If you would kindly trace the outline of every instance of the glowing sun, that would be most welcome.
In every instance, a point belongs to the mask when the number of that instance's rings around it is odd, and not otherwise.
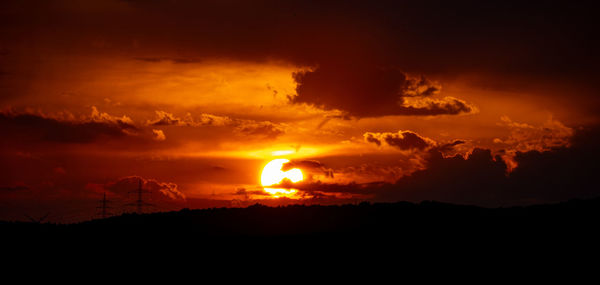
[[[303,175],[301,170],[297,168],[294,168],[287,171],[282,171],[283,164],[284,164],[290,161],[287,159],[276,159],[269,162],[263,169],[261,176],[261,182],[262,186],[269,186],[274,185],[279,183],[286,178],[295,183],[303,180]]]

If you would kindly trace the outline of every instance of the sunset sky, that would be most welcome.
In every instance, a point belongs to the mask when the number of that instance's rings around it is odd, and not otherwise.
[[[270,205],[346,203],[360,201],[384,202],[433,200],[495,207],[559,201],[598,196],[600,189],[596,184],[598,130],[600,101],[598,94],[599,41],[597,11],[586,1],[415,1],[201,1],[168,0],[10,1],[0,2],[0,219],[17,220],[48,215],[51,220],[63,222],[92,219],[105,192],[115,214],[131,211],[139,179],[148,193],[148,211],[248,205],[257,202]],[[275,159],[288,159],[281,170],[300,169],[304,178],[296,183],[286,178],[266,191],[260,181],[264,165]]]

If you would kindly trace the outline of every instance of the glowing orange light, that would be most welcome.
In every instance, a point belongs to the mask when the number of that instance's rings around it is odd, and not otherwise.
[[[264,186],[269,186],[274,185],[279,183],[286,178],[295,183],[303,180],[303,175],[300,169],[296,168],[286,171],[282,171],[283,164],[284,164],[290,161],[287,159],[275,159],[268,163],[263,169],[261,176],[261,184]]]

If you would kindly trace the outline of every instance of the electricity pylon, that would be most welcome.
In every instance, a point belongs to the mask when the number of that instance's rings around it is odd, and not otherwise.
[[[111,202],[110,201],[106,199],[106,193],[104,193],[102,201],[100,206],[99,206],[95,208],[100,209],[100,211],[99,215],[101,215],[102,219],[104,219],[108,217],[110,215],[112,215],[112,213],[108,212],[107,209],[111,209],[113,208],[107,205]]]
[[[133,203],[128,204],[125,206],[136,206],[137,211],[135,211],[139,214],[143,214],[143,206],[154,206],[153,204],[147,203],[143,201],[143,194],[148,194],[152,192],[148,190],[143,190],[142,186],[142,182],[141,177],[139,181],[139,186],[137,190],[128,192],[129,193],[136,193],[137,195],[137,200]]]

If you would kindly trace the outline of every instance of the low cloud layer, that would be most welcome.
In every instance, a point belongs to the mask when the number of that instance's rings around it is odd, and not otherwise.
[[[154,179],[149,179],[136,176],[131,176],[127,177],[124,177],[116,181],[97,185],[113,194],[123,197],[137,197],[137,191],[141,183],[142,191],[149,191],[150,197],[148,197],[149,201],[163,202],[176,201],[182,202],[186,200],[186,195],[179,191],[177,184],[168,182],[161,182]]]
[[[298,168],[302,170],[304,175],[305,175],[304,180],[312,181],[319,178],[319,177],[332,178],[334,177],[334,173],[333,169],[327,167],[322,163],[316,160],[293,160],[289,162],[282,165],[282,171],[287,171],[294,168]]]
[[[376,201],[407,200],[411,201],[434,200],[456,203],[492,206],[501,206],[556,202],[576,198],[588,198],[600,195],[596,183],[595,165],[600,161],[600,157],[595,149],[600,137],[600,128],[579,130],[574,136],[570,147],[562,146],[542,151],[538,150],[516,151],[514,159],[519,166],[509,173],[509,166],[500,155],[493,155],[490,149],[475,148],[465,157],[461,155],[446,157],[436,148],[430,149],[426,158],[425,167],[401,178],[394,183],[383,182],[338,184],[319,181],[308,181],[286,186],[297,188],[310,194],[315,192],[327,195],[342,195],[346,194],[367,196]],[[461,144],[460,140],[451,144]]]
[[[80,119],[70,119],[66,120],[41,114],[31,113],[0,112],[0,126],[9,141],[18,141],[27,143],[38,142],[73,143],[89,143],[117,138],[122,138],[128,136],[137,132],[138,130],[130,119],[124,116],[120,118],[113,117],[105,113],[101,113],[93,106],[91,117]]]
[[[266,138],[273,139],[285,133],[284,128],[280,125],[267,121],[258,122],[246,120],[240,122],[234,130],[239,134],[247,136],[261,137]]]
[[[188,112],[184,118],[180,118],[170,113],[160,110],[156,110],[156,118],[152,120],[148,120],[145,124],[152,126],[189,126],[193,127],[204,126],[224,126],[232,123],[232,119],[228,117],[224,116],[220,116],[209,114],[201,114],[197,117],[199,118],[195,118]]]
[[[232,128],[233,133],[244,136],[265,138],[270,139],[274,139],[286,132],[283,125],[267,121],[260,121],[241,119],[203,113],[196,117],[189,113],[183,118],[178,117],[173,114],[163,111],[157,109],[155,119],[146,121],[146,125],[159,127],[164,126],[195,127],[211,126],[220,127],[228,127]]]

